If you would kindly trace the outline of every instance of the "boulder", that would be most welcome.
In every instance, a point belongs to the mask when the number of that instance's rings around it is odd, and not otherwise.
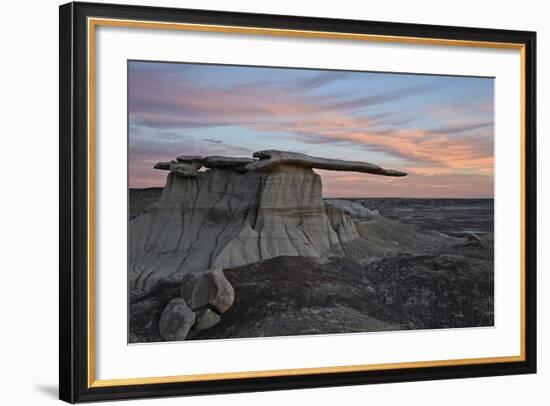
[[[221,317],[215,312],[210,309],[203,309],[196,312],[197,321],[193,327],[193,329],[198,330],[205,330],[210,328],[217,324],[221,321]]]
[[[182,161],[177,161],[163,162],[159,162],[155,164],[154,169],[164,170],[168,170],[173,173],[183,178],[194,178],[198,175],[198,171],[203,164],[200,162],[188,161],[190,162]]]
[[[159,331],[162,338],[166,341],[175,341],[184,340],[192,327],[195,323],[196,319],[195,313],[189,308],[185,300],[180,298],[176,298],[171,300],[162,313],[159,323]]]
[[[220,314],[226,312],[232,305],[235,299],[235,293],[233,287],[225,277],[221,268],[217,268],[200,274],[188,274],[183,277],[181,287],[181,296],[193,311],[197,311],[210,308]]]
[[[225,313],[233,304],[235,300],[235,292],[233,287],[227,279],[224,274],[222,268],[217,268],[207,273],[213,284],[216,290],[214,295],[210,302],[213,307],[221,314]]]
[[[181,296],[192,310],[195,311],[206,308],[209,306],[215,287],[211,282],[210,278],[206,276],[206,274],[194,274],[187,274],[183,277],[181,287]]]

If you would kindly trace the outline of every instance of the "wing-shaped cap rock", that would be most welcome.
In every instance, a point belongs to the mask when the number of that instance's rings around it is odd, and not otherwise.
[[[310,156],[305,154],[275,150],[256,151],[253,156],[260,159],[259,160],[246,166],[246,169],[251,170],[269,171],[278,166],[283,165],[295,166],[305,168],[312,168],[339,171],[346,171],[368,173],[378,175],[399,177],[408,175],[404,172],[383,168],[377,165],[365,162],[333,159]]]
[[[177,175],[184,178],[193,178],[198,175],[198,171],[202,165],[200,162],[194,162],[190,161],[188,162],[174,161],[166,162],[161,161],[154,165],[154,169],[164,170],[168,170]]]
[[[176,158],[176,161],[161,161],[154,165],[154,169],[167,170],[172,172],[179,176],[186,178],[192,178],[197,176],[198,172],[201,167],[210,168],[228,169],[243,173],[247,171],[246,166],[248,164],[257,161],[253,158],[241,157],[207,156],[181,155]]]
[[[201,167],[211,168],[228,169],[243,173],[247,171],[270,171],[283,165],[309,169],[320,169],[338,171],[346,171],[366,173],[377,175],[398,177],[407,176],[405,172],[383,168],[377,165],[366,162],[341,160],[318,157],[293,152],[274,150],[256,151],[253,155],[257,159],[242,157],[209,156],[205,157],[199,156],[182,155],[177,157],[176,161],[164,162],[158,162],[154,167],[155,169],[168,170],[182,177],[196,177]]]
[[[255,159],[251,158],[241,157],[235,157],[213,156],[209,156],[204,159],[203,165],[208,168],[221,168],[232,169],[243,173],[247,171],[246,166],[248,164],[255,162]]]
[[[178,162],[189,163],[202,163],[204,159],[202,156],[188,155],[181,155],[176,158],[176,159]]]

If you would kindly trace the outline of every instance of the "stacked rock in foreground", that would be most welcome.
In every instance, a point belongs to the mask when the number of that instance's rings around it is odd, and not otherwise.
[[[369,163],[334,160],[281,151],[261,151],[254,154],[255,158],[182,156],[171,162],[159,162],[154,168],[170,171],[160,200],[130,222],[129,277],[131,299],[150,293],[161,282],[179,282],[188,274],[202,274],[211,269],[222,269],[249,264],[280,256],[315,257],[322,261],[330,257],[346,255],[346,243],[360,238],[354,220],[343,210],[334,206],[327,208],[323,202],[321,178],[312,169],[351,171],[387,176],[406,176],[403,172],[388,170]],[[204,310],[203,318],[211,321],[216,318]]]
[[[204,330],[216,325],[221,320],[220,315],[230,309],[235,299],[235,293],[233,287],[226,278],[221,267],[199,274],[191,273],[184,276],[181,286],[181,292],[180,297],[171,300],[162,313],[159,323],[159,332],[162,338],[167,341],[184,340],[191,329]]]

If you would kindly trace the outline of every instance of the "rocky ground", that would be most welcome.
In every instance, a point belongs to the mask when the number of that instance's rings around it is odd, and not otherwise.
[[[485,211],[487,202],[482,203],[485,216],[481,219],[478,211],[472,210],[485,229],[472,236],[459,230],[470,232],[473,224],[467,224],[468,217],[464,211],[456,212],[461,222],[459,229],[446,229],[440,220],[437,227],[430,227],[426,219],[421,225],[418,217],[409,223],[380,215],[362,221],[359,229],[362,239],[358,242],[351,242],[346,245],[347,258],[333,258],[327,263],[312,258],[280,256],[254,264],[224,270],[225,275],[235,290],[235,302],[217,325],[203,331],[191,330],[186,339],[212,339],[310,334],[346,333],[371,331],[471,327],[493,325],[493,234],[489,230],[487,216],[492,216],[492,207]],[[130,303],[129,341],[133,343],[161,341],[157,326],[162,312],[171,299],[179,295],[180,283],[160,284],[155,291]],[[135,216],[160,193],[161,188],[130,192],[130,217]],[[378,209],[382,212],[393,205],[378,200],[378,207],[371,201],[368,207]],[[360,263],[353,260],[357,252],[368,253],[369,259]],[[431,202],[414,211],[428,216]],[[470,216],[470,223],[476,222],[475,217]],[[437,212],[454,213],[451,209]],[[414,206],[420,202],[408,202]],[[408,206],[402,202],[401,208]]]
[[[160,198],[163,188],[159,187],[150,187],[152,188],[136,189],[129,189],[129,219],[131,220],[138,216],[146,208],[155,202]]]

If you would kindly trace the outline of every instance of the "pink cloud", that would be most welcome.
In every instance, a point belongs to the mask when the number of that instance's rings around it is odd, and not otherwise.
[[[391,178],[361,174],[349,174],[315,170],[323,179],[323,197],[402,197],[449,198],[459,196],[463,198],[493,198],[493,180],[491,176],[484,177],[473,175],[463,175],[447,174],[435,176],[411,174],[403,178]]]
[[[204,84],[138,70],[131,73],[130,80],[141,85],[129,87],[130,124],[156,129],[191,128],[232,125],[267,133],[286,132],[305,144],[348,144],[358,149],[381,152],[404,165],[396,169],[406,170],[410,175],[396,182],[387,178],[359,175],[326,174],[326,192],[334,196],[347,190],[353,193],[363,187],[375,195],[402,194],[433,196],[485,196],[492,195],[493,165],[493,120],[479,118],[479,112],[490,113],[493,105],[488,100],[418,108],[425,117],[433,118],[432,128],[421,128],[410,124],[415,112],[371,112],[368,108],[386,102],[433,90],[431,86],[412,86],[396,90],[353,98],[319,96],[305,91],[322,85],[332,80],[330,75],[320,76],[295,86],[275,86],[269,83],[252,83],[217,88]],[[158,146],[149,144],[141,156],[132,154],[131,177],[134,187],[149,182],[162,185],[164,173],[150,170],[152,161],[173,159],[173,148],[164,145],[162,151],[154,151]],[[230,154],[229,145],[217,149],[224,155]],[[213,155],[211,144],[202,149]],[[374,162],[385,167],[385,162]]]

